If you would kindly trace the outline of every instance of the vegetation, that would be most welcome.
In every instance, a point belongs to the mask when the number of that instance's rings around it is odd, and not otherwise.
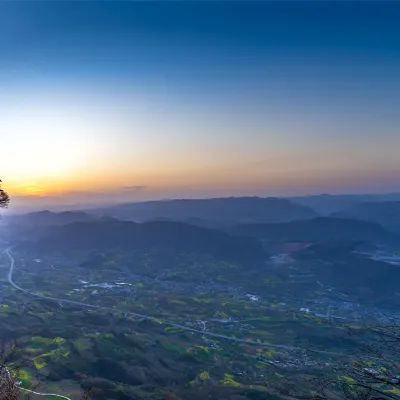
[[[302,241],[315,243],[316,242],[358,241],[378,243],[400,243],[400,236],[386,230],[381,226],[375,223],[352,219],[325,217],[320,217],[312,219],[278,224],[256,224],[238,225],[229,229],[230,232],[241,235],[277,241],[282,241],[295,242]]]
[[[15,352],[15,345],[11,343],[7,344],[1,341],[0,346],[0,400],[18,400],[20,396],[20,391],[18,386],[18,382],[17,375],[8,368],[9,362],[12,358]]]
[[[331,385],[324,393],[334,399],[346,393],[358,400],[357,373],[378,368],[359,351],[362,327],[382,322],[383,313],[390,318],[396,315],[399,300],[397,295],[398,267],[370,256],[368,252],[377,250],[376,238],[382,238],[390,249],[392,235],[372,224],[348,226],[349,221],[325,219],[274,225],[282,234],[269,237],[262,224],[261,235],[249,232],[230,234],[225,226],[217,230],[171,221],[156,221],[139,224],[107,218],[97,218],[84,213],[44,213],[19,217],[20,231],[13,237],[7,229],[0,239],[11,249],[15,267],[10,271],[10,257],[5,253],[0,254],[0,340],[6,343],[18,340],[21,350],[9,364],[10,371],[16,370],[20,389],[36,388],[37,392],[58,394],[74,400],[85,396],[100,400],[194,400],[207,399],[245,400],[288,399],[321,396],[321,385]],[[375,386],[387,396],[397,396],[397,388],[387,382],[385,387]],[[341,237],[343,231],[347,240],[327,243],[323,238]],[[376,343],[373,331],[362,337]]]
[[[117,249],[128,258],[134,261],[138,251],[146,253],[155,249],[158,254],[158,261],[167,264],[170,260],[170,256],[181,252],[207,254],[218,259],[236,262],[253,264],[265,257],[265,253],[261,245],[255,239],[240,237],[234,237],[219,231],[176,222],[150,222],[139,224],[127,221],[102,219],[94,222],[78,222],[66,225],[57,229],[49,236],[38,242],[33,243],[30,248],[45,252],[62,253],[71,255],[71,251],[83,253],[92,249],[97,249],[103,252],[113,249]]]
[[[2,189],[1,185],[2,181],[0,179],[0,208],[6,208],[8,206],[10,199],[7,193]]]
[[[334,214],[335,216],[349,218],[356,218],[362,220],[369,221],[381,224],[394,232],[400,233],[400,202],[398,198],[394,201],[366,202],[354,205],[346,209],[341,210]]]
[[[311,398],[323,400],[333,399],[366,400],[391,399],[396,400],[400,399],[400,326],[397,321],[393,320],[386,323],[373,326],[347,327],[346,332],[349,337],[359,337],[358,353],[354,355],[354,361],[349,363],[336,363],[331,375],[317,380],[318,384],[316,394]]]

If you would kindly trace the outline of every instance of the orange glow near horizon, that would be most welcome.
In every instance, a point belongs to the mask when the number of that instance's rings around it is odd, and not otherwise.
[[[53,104],[42,99],[40,103],[32,100],[21,107],[9,107],[0,120],[0,132],[8,132],[7,141],[2,144],[1,176],[6,190],[13,196],[44,197],[66,198],[70,199],[101,198],[101,193],[108,190],[116,194],[117,199],[133,199],[195,196],[264,195],[280,195],[288,193],[326,192],[359,184],[368,189],[369,181],[379,184],[389,176],[393,182],[398,161],[396,144],[400,145],[400,137],[393,141],[389,149],[383,140],[372,147],[358,144],[357,138],[346,138],[346,147],[332,138],[321,141],[314,140],[312,147],[285,139],[285,131],[273,126],[263,128],[258,144],[241,135],[228,125],[217,135],[218,126],[214,129],[194,115],[191,126],[188,115],[171,117],[170,126],[161,118],[156,124],[150,116],[128,113],[122,115],[104,112],[93,103],[91,108],[82,103],[67,103]]]
[[[275,196],[290,194],[304,194],[333,189],[334,192],[340,192],[340,188],[352,188],[357,189],[355,182],[361,186],[366,185],[371,178],[380,179],[380,175],[371,171],[349,171],[345,177],[341,171],[331,171],[279,169],[266,171],[262,169],[256,173],[251,168],[233,173],[227,168],[211,168],[197,171],[188,171],[184,174],[169,173],[165,170],[161,173],[146,174],[134,176],[128,173],[117,175],[116,172],[102,174],[95,170],[90,173],[83,172],[75,175],[45,178],[33,181],[4,181],[5,189],[13,196],[20,196],[36,198],[52,197],[62,199],[101,199],[102,194],[109,192],[118,200],[122,195],[121,200],[140,200],[144,199],[193,196],[203,197],[224,196],[250,196],[254,195]],[[384,171],[381,176],[383,177],[389,174]]]

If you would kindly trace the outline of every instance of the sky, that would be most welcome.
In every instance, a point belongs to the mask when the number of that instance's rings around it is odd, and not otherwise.
[[[0,138],[1,154],[0,177],[17,204],[78,204],[135,201],[151,199],[255,195],[264,196],[282,196],[324,193],[367,193],[400,191],[400,112],[400,2],[257,1],[145,2],[1,2],[0,7]]]

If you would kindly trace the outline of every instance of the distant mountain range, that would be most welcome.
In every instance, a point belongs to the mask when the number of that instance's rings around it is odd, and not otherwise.
[[[332,214],[366,202],[371,203],[393,201],[400,201],[400,193],[391,193],[387,194],[364,194],[356,195],[358,194],[342,195],[332,195],[326,194],[298,197],[287,198],[293,202],[310,208],[322,216],[328,216]]]
[[[24,246],[25,249],[36,252],[72,254],[96,251],[106,252],[112,250],[129,255],[138,251],[143,252],[154,250],[160,253],[171,254],[187,253],[206,254],[219,259],[241,263],[252,263],[265,258],[264,250],[257,240],[250,238],[232,236],[219,231],[176,222],[149,222],[140,224],[128,221],[108,220],[104,219],[92,222],[77,222],[56,228],[46,237]]]
[[[211,220],[213,224],[229,224],[259,222],[275,222],[275,223],[306,219],[316,217],[318,214],[310,208],[299,204],[296,204],[286,199],[272,198],[246,197],[233,197],[231,198],[219,198],[209,199],[154,201],[128,204],[99,209],[91,212],[97,215],[109,215],[121,219],[139,222],[157,219],[185,220],[200,221],[200,223],[209,224]]]
[[[391,230],[400,234],[400,201],[386,201],[382,202],[373,202],[357,204],[347,209],[337,212],[332,216],[357,219],[374,222],[378,223]]]
[[[330,242],[339,241],[343,242],[350,241],[358,241],[376,243],[400,243],[400,236],[388,231],[378,224],[354,219],[350,219],[326,217],[320,217],[302,221],[294,221],[286,223],[276,224],[250,224],[238,225],[227,230],[231,233],[272,241],[295,242]]]
[[[63,225],[68,224],[74,222],[78,222],[91,221],[96,219],[95,217],[88,214],[86,212],[80,211],[51,212],[47,210],[20,215],[14,216],[8,216],[5,220],[9,223],[20,225],[50,226],[55,225]]]
[[[7,233],[8,239],[12,241],[15,244],[27,240],[37,239],[49,235],[52,231],[52,227],[61,226],[74,222],[93,221],[97,219],[97,218],[81,211],[52,212],[47,210],[43,211],[35,212],[20,215],[10,216],[11,215],[6,216],[1,220],[3,231]]]
[[[29,214],[19,217],[30,228],[17,230],[16,244],[20,243],[21,233],[25,234],[28,241],[20,244],[18,249],[29,252],[29,256],[54,255],[76,260],[88,268],[117,268],[141,274],[143,270],[155,277],[163,271],[170,271],[176,279],[185,279],[181,273],[187,273],[187,279],[208,279],[228,273],[231,280],[240,279],[241,275],[224,269],[226,264],[240,266],[243,271],[251,270],[257,273],[277,248],[283,248],[288,243],[297,242],[311,244],[304,249],[291,251],[291,257],[300,262],[303,275],[309,271],[322,283],[348,293],[358,293],[363,300],[374,295],[385,301],[395,292],[397,282],[386,278],[385,273],[397,280],[400,276],[398,267],[375,261],[353,251],[355,244],[374,248],[374,245],[400,245],[400,236],[376,223],[355,218],[317,217],[306,208],[271,199],[244,199],[215,199],[207,201],[190,201],[154,202],[138,204],[134,212],[145,211],[141,218],[152,215],[159,210],[170,213],[171,217],[158,217],[165,220],[150,221],[141,223],[119,220],[112,217],[98,217],[82,212],[56,213],[46,212]],[[275,210],[289,209],[296,210],[291,216],[312,215],[312,218],[276,223],[240,223],[241,220],[251,219],[259,215],[273,219],[270,209],[266,211],[261,205],[276,205]],[[381,218],[389,204],[397,214],[399,202],[365,204],[349,209],[358,216],[371,219],[375,216],[370,207]],[[172,217],[174,212],[179,217],[192,223],[175,222]],[[125,205],[112,209],[132,211],[132,205]],[[193,208],[202,217],[188,217]],[[219,229],[211,229],[200,225],[217,224]],[[249,203],[260,207],[254,210],[245,208]],[[181,203],[183,216],[177,212]],[[228,210],[223,209],[223,204],[228,204]],[[238,215],[236,219],[233,214],[236,208]],[[179,278],[173,274],[179,270]],[[239,221],[234,226],[231,221]],[[386,294],[385,288],[390,289]]]
[[[36,233],[27,231],[27,227],[35,227],[37,233],[47,233],[47,227],[66,225],[77,222],[93,222],[101,219],[104,223],[119,220],[142,222],[152,221],[157,226],[156,222],[172,223],[179,222],[183,225],[194,225],[205,228],[220,230],[230,234],[246,236],[273,241],[302,241],[315,242],[340,240],[345,241],[354,240],[370,242],[397,242],[398,238],[395,234],[400,234],[400,201],[376,201],[380,198],[395,198],[399,195],[363,195],[335,196],[325,195],[288,199],[250,197],[232,198],[221,198],[198,200],[171,200],[124,204],[85,212],[81,211],[72,211],[60,212],[42,211],[16,216],[6,216],[2,221],[12,227],[9,231],[17,232],[18,235]],[[322,217],[308,206],[294,203],[294,201],[300,201],[326,213],[330,210],[340,208],[329,216]],[[362,202],[363,199],[373,199],[373,202]],[[351,204],[347,208],[343,206]]]

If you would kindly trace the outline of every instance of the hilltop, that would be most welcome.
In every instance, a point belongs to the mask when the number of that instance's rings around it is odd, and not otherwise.
[[[9,223],[20,225],[52,226],[53,225],[64,225],[69,223],[76,222],[91,221],[95,219],[94,217],[85,212],[81,211],[72,211],[54,212],[47,210],[35,212],[14,216],[10,216],[6,218]]]
[[[232,197],[230,198],[196,199],[154,201],[126,204],[94,210],[90,211],[98,215],[109,215],[121,219],[139,222],[156,219],[193,220],[203,220],[226,224],[260,222],[285,222],[316,217],[317,213],[310,208],[292,202],[286,199],[273,198],[247,197]]]
[[[389,193],[385,194],[346,194],[338,195],[324,194],[287,198],[293,202],[311,208],[321,215],[328,216],[334,213],[342,211],[362,203],[388,202],[389,201],[400,201],[400,193]]]

